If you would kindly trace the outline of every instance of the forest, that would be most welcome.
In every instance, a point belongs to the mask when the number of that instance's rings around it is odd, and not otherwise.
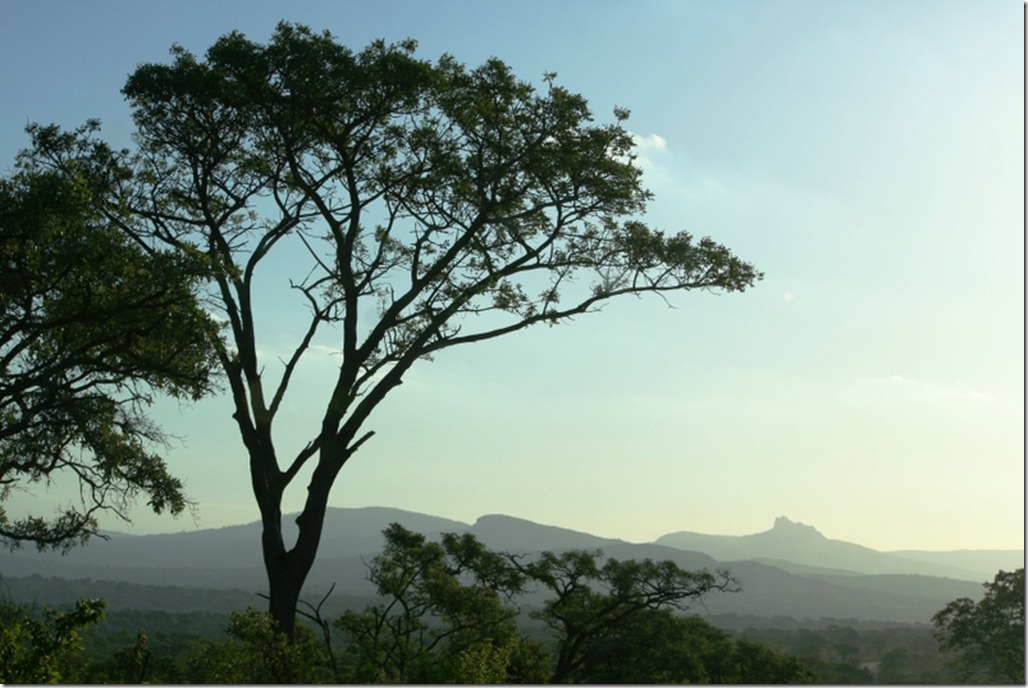
[[[53,608],[10,601],[0,605],[0,677],[6,682],[121,683],[738,683],[889,684],[1016,683],[1024,674],[1024,571],[998,575],[978,604],[959,599],[937,614],[933,625],[823,619],[818,621],[729,615],[702,617],[698,613],[707,594],[731,594],[739,588],[729,571],[686,571],[669,561],[617,561],[597,551],[571,550],[528,557],[489,550],[470,534],[444,534],[436,541],[395,524],[385,531],[385,549],[369,563],[368,575],[379,591],[374,600],[302,600],[295,641],[277,632],[272,617],[251,605],[235,612],[247,599],[212,591],[209,611],[105,610],[104,600],[83,598]],[[42,596],[58,582],[38,576],[17,581],[22,597]],[[174,594],[175,588],[129,586],[137,595]],[[79,591],[94,591],[125,584],[79,581]],[[974,621],[971,636],[960,626]]]

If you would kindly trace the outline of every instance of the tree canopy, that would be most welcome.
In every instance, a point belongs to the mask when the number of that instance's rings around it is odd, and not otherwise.
[[[632,135],[623,127],[628,111],[616,110],[610,124],[596,124],[584,98],[556,84],[556,75],[545,75],[541,89],[521,80],[498,58],[471,69],[447,55],[432,63],[415,57],[415,42],[375,42],[356,53],[329,35],[283,22],[267,44],[256,44],[237,32],[222,37],[200,58],[180,47],[173,48],[171,64],[145,64],[134,70],[123,91],[134,110],[138,150],[120,159],[133,173],[117,180],[119,198],[128,213],[115,216],[125,234],[187,255],[202,254],[210,267],[209,306],[228,325],[217,355],[232,395],[235,420],[248,453],[251,481],[263,524],[262,548],[269,577],[271,611],[287,633],[292,633],[297,596],[316,554],[330,491],[342,466],[373,433],[365,427],[372,413],[416,361],[452,347],[506,335],[539,323],[557,323],[594,310],[615,296],[701,289],[735,292],[751,286],[761,275],[714,240],[652,230],[640,219],[650,198],[634,160]],[[281,448],[273,440],[273,427],[299,364],[325,330],[336,332],[339,358],[332,386],[303,447]],[[292,351],[268,367],[260,354],[261,305],[256,288],[264,261],[288,251],[295,269],[290,285],[307,309],[307,321],[294,332]],[[307,489],[295,545],[282,540],[283,491],[303,473]]]
[[[739,584],[726,572],[684,571],[672,561],[632,560],[622,561],[604,557],[602,552],[574,551],[525,555],[489,551],[472,534],[442,534],[436,542],[393,523],[385,532],[386,548],[370,564],[370,578],[377,586],[381,600],[360,612],[348,611],[335,623],[345,634],[346,655],[341,670],[346,682],[385,683],[747,683],[812,683],[817,677],[796,658],[747,640],[735,640],[697,616],[677,614],[711,593],[739,591]],[[527,616],[542,621],[548,633],[525,635]]]
[[[96,126],[90,125],[73,134],[62,134],[52,127],[30,127],[34,147],[21,155],[15,175],[0,180],[0,491],[0,541],[12,547],[27,541],[43,548],[67,548],[96,532],[98,511],[112,511],[127,519],[126,507],[140,494],[154,511],[178,513],[188,505],[181,482],[170,474],[155,448],[165,440],[161,431],[143,412],[159,393],[194,400],[212,388],[216,329],[194,294],[205,262],[200,256],[146,246],[125,235],[109,217],[123,212],[111,196],[111,185],[123,174],[103,145],[81,145],[81,137]],[[78,483],[82,499],[52,516],[30,515],[11,520],[1,505],[13,490],[51,481],[64,474]],[[51,153],[62,158],[57,167]]]
[[[960,598],[950,603],[933,617],[940,646],[944,650],[955,653],[955,668],[962,679],[1007,682],[1022,685],[1025,681],[1025,582],[1024,567],[1011,572],[999,571],[993,581],[984,584],[986,591],[982,600],[975,602],[968,598]]]
[[[601,552],[570,551],[557,554],[546,552],[523,567],[526,575],[553,595],[536,614],[555,634],[559,640],[555,666],[550,683],[601,681],[602,672],[595,666],[607,652],[603,647],[627,628],[652,618],[647,612],[689,609],[689,605],[712,592],[735,592],[739,590],[738,582],[725,571],[714,573],[705,570],[697,572],[683,570],[670,560],[658,562],[649,559],[622,561],[611,558],[600,564]]]
[[[522,589],[525,577],[501,555],[490,551],[471,535],[444,534],[437,543],[394,523],[385,532],[385,550],[372,561],[369,578],[376,586],[383,602],[368,606],[363,612],[347,611],[336,623],[349,640],[350,669],[355,680],[379,683],[436,683],[453,681],[473,683],[506,682],[512,661],[520,649],[515,621],[517,609],[503,604]]]

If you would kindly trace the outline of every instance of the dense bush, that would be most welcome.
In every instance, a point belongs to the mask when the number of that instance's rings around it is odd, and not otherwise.
[[[79,629],[101,621],[104,615],[104,602],[100,600],[80,600],[71,611],[58,611],[44,606],[41,615],[34,615],[30,609],[10,602],[0,602],[0,683],[72,683],[80,681],[85,673],[85,661],[82,654],[82,642]]]

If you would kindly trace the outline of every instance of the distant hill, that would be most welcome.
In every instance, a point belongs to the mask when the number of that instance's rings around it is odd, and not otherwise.
[[[1009,562],[1015,552],[885,553],[851,543],[827,539],[813,527],[779,518],[771,531],[747,536],[720,536],[674,532],[653,543],[632,543],[501,515],[485,515],[472,524],[394,509],[329,509],[323,543],[305,589],[307,597],[321,596],[334,584],[337,603],[370,598],[375,592],[367,577],[367,566],[383,544],[381,532],[393,521],[434,538],[444,532],[470,532],[492,549],[516,553],[577,549],[602,550],[606,556],[622,559],[669,559],[690,570],[727,568],[742,583],[742,593],[712,595],[695,609],[704,614],[818,619],[826,618],[925,623],[948,602],[959,597],[981,598],[983,582],[996,574],[983,572],[999,561]],[[259,551],[259,524],[253,524],[172,534],[132,536],[117,533],[62,555],[24,550],[0,554],[0,575],[38,602],[65,601],[72,593],[92,586],[114,606],[128,609],[144,603],[148,609],[236,608],[244,599],[260,606],[259,593],[267,588]],[[45,588],[38,576],[59,578],[73,583],[63,587],[63,598],[51,600],[39,598]],[[145,590],[124,587],[129,584],[150,587]],[[219,594],[225,598],[216,603],[210,601]]]
[[[109,540],[97,538],[65,554],[51,552],[41,553],[27,548],[0,554],[0,575],[25,577],[35,574],[62,578],[125,581],[133,584],[218,589],[265,590],[266,580],[260,550],[260,524],[256,522],[243,525],[168,534],[146,535],[108,534]],[[366,564],[382,547],[382,532],[391,522],[398,522],[411,529],[431,536],[444,532],[463,532],[470,527],[465,523],[397,509],[371,507],[354,509],[329,508],[319,555],[308,580],[308,588],[328,587],[335,581],[362,594],[373,594],[373,587],[366,581]],[[295,523],[287,516],[284,525],[285,538],[295,537]]]
[[[624,541],[604,538],[582,532],[551,526],[541,525],[522,519],[501,515],[488,515],[480,517],[468,531],[490,548],[511,552],[528,552],[549,551],[572,548],[577,549],[601,549]]]
[[[81,598],[101,598],[105,600],[107,611],[118,612],[131,610],[145,612],[161,611],[178,613],[203,612],[222,614],[244,610],[248,607],[263,608],[267,602],[254,592],[237,589],[222,589],[148,585],[116,581],[85,579],[69,579],[34,575],[26,577],[4,577],[2,583],[5,599],[39,608],[44,604],[58,608],[71,606]],[[322,609],[328,615],[337,614],[346,609],[360,609],[373,600],[371,596],[360,597],[333,593]],[[320,596],[304,595],[305,599],[315,605],[320,601]]]
[[[1024,550],[992,550],[949,552],[923,552],[911,550],[899,552],[882,552],[856,544],[827,538],[812,526],[794,522],[785,517],[778,517],[771,530],[750,535],[736,536],[713,535],[684,531],[667,534],[657,539],[657,543],[682,549],[702,551],[722,561],[759,560],[774,564],[796,573],[809,572],[814,570],[870,574],[914,574],[946,577],[980,582],[991,581],[1000,569],[1010,570],[1024,565]]]
[[[888,554],[918,562],[945,566],[976,573],[980,576],[982,581],[991,580],[998,570],[1012,571],[1025,566],[1025,550],[966,550],[940,551],[899,550],[887,552]]]
[[[75,548],[66,554],[52,552],[42,553],[26,548],[0,555],[0,566],[22,568],[26,565],[56,570],[121,570],[162,568],[170,570],[203,569],[239,570],[254,567],[263,569],[260,548],[260,522],[243,525],[157,535],[129,535],[122,533],[108,533],[109,540],[93,538],[87,546]],[[462,532],[470,526],[466,523],[395,509],[371,507],[352,509],[330,508],[327,512],[319,555],[323,559],[369,555],[381,550],[383,530],[392,522],[399,522],[413,530],[430,535],[449,531]],[[294,520],[288,516],[283,519],[283,533],[287,541],[297,535]]]

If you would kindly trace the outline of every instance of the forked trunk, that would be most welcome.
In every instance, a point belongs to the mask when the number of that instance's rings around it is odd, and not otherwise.
[[[281,512],[279,503],[265,511],[262,538],[264,560],[269,586],[269,612],[281,631],[287,635],[292,642],[295,638],[297,604],[304,584],[316,557],[322,533],[327,506],[328,495],[336,472],[319,467],[315,471],[308,489],[308,497],[304,509],[297,518],[298,533],[296,542],[292,549],[286,550],[281,531]]]
[[[290,550],[285,550],[280,537],[273,533],[270,539],[279,541],[269,549],[266,542],[264,556],[269,588],[269,612],[280,630],[293,640],[295,636],[296,610],[300,594],[315,558],[325,511],[323,506],[315,516],[309,506],[298,519],[300,531],[296,545]],[[312,519],[317,521],[315,527],[318,533],[314,538],[309,531]]]

